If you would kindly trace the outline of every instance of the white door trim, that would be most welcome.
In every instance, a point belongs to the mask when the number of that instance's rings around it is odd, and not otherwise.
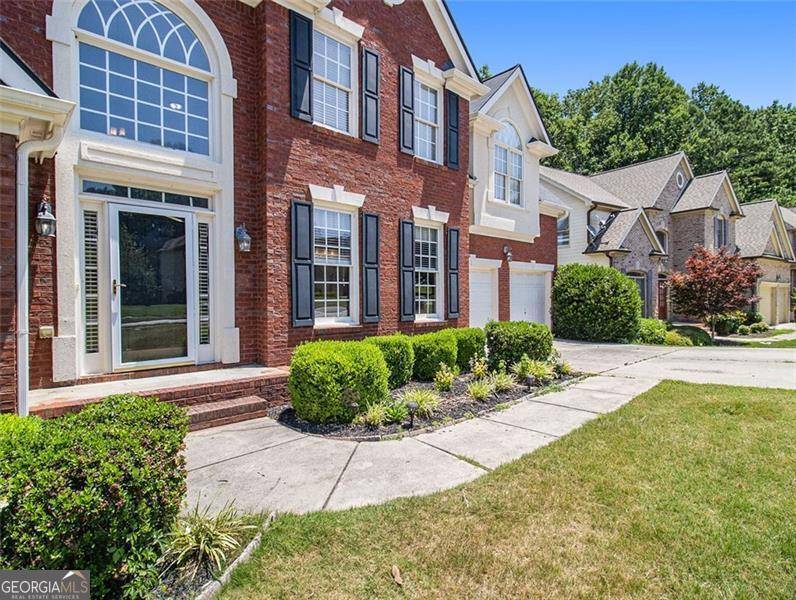
[[[121,294],[115,294],[111,291],[111,314],[112,362],[114,372],[186,364],[196,364],[197,342],[196,336],[198,320],[196,296],[196,281],[197,261],[195,246],[196,214],[191,212],[161,208],[144,207],[120,203],[109,203],[109,227],[108,236],[110,247],[110,281],[119,281],[120,277],[118,240],[119,212],[129,212],[167,216],[183,219],[185,224],[186,283],[187,345],[187,356],[124,364],[121,360]]]

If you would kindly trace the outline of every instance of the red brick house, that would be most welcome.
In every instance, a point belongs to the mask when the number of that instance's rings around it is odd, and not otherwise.
[[[470,100],[487,93],[442,0],[157,0],[64,0],[34,2],[8,0],[0,5],[3,68],[0,104],[2,131],[0,318],[0,410],[36,410],[36,398],[54,400],[58,410],[69,410],[77,389],[110,381],[133,381],[124,389],[137,390],[138,378],[193,373],[182,388],[161,393],[161,397],[194,401],[219,400],[260,388],[198,383],[210,368],[244,364],[285,366],[293,347],[305,339],[353,337],[469,324],[470,191],[468,173]],[[55,217],[56,235],[46,236],[48,213]]]

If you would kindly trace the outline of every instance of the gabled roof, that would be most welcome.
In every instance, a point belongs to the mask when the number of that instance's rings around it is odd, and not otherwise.
[[[658,198],[680,162],[685,159],[688,171],[690,171],[685,153],[681,151],[670,155],[637,163],[593,175],[591,179],[604,188],[610,191],[632,206],[647,208],[653,207]]]
[[[48,96],[54,98],[58,98],[51,87],[45,83],[33,69],[25,63],[17,53],[2,39],[0,39],[0,73],[3,73],[2,85]]]
[[[640,221],[652,248],[652,254],[665,255],[666,253],[656,235],[652,225],[643,209],[638,208],[616,212],[603,231],[599,232],[587,249],[585,253],[608,252],[614,251],[625,252],[632,250],[625,243],[626,238],[636,223]]]
[[[784,207],[780,207],[782,217],[788,229],[796,229],[796,209],[792,208]]]
[[[618,197],[598,185],[588,177],[566,171],[540,165],[540,177],[552,184],[564,188],[575,196],[592,203],[604,205],[615,208],[626,209],[631,207]]]
[[[490,89],[487,93],[470,101],[470,113],[471,117],[478,114],[486,114],[491,107],[504,92],[509,89],[513,82],[521,78],[522,86],[531,107],[532,112],[538,120],[545,143],[552,146],[552,142],[526,77],[522,66],[518,64],[481,82]],[[534,140],[526,140],[527,143]]]
[[[721,187],[726,185],[734,214],[743,214],[726,171],[721,171],[714,173],[697,176],[690,183],[670,213],[676,213],[694,210],[710,208]]]
[[[778,241],[784,260],[794,260],[792,247],[788,240],[785,223],[778,203],[773,199],[744,204],[744,217],[736,222],[736,243],[739,248],[740,255],[745,258],[756,258],[766,256],[765,252],[773,233]]]

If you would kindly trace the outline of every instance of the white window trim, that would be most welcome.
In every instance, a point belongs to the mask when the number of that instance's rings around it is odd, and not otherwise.
[[[448,223],[449,213],[437,210],[435,206],[430,205],[427,207],[412,206],[413,220],[419,225],[425,226],[425,223],[430,223],[430,226],[437,227]]]
[[[572,233],[571,229],[570,214],[566,214],[558,217],[556,221],[557,229],[557,247],[570,247],[571,243],[571,237]],[[564,219],[567,219],[567,230],[566,228],[567,235],[567,239],[565,243],[560,242],[558,236],[558,222]]]
[[[416,159],[434,164],[443,164],[444,146],[445,100],[444,96],[445,82],[443,73],[432,61],[422,59],[412,54],[413,70],[416,81],[436,91],[437,95],[437,124],[431,124],[436,126],[436,134],[435,138],[436,156],[434,160],[415,155]],[[417,110],[415,110],[415,119],[424,123],[429,123],[417,117]],[[413,97],[416,101],[413,88]]]
[[[359,91],[359,60],[358,43],[364,32],[364,27],[345,17],[339,8],[325,8],[316,14],[313,23],[314,29],[327,36],[350,49],[351,62],[350,69],[350,88],[346,91],[349,95],[349,116],[347,130],[344,131],[317,121],[313,110],[313,125],[353,137],[358,137]],[[325,83],[339,89],[345,90],[347,89],[339,84],[318,76],[313,68],[312,78]]]
[[[684,187],[685,183],[685,178],[682,172],[683,171],[678,170],[676,174],[676,184],[678,188],[678,189],[682,189]]]
[[[437,264],[437,280],[436,289],[437,295],[436,300],[437,312],[433,314],[415,314],[415,322],[421,323],[428,322],[445,322],[445,299],[444,270],[446,263],[446,256],[445,249],[446,241],[444,235],[444,225],[447,221],[447,213],[440,213],[446,216],[444,221],[419,218],[415,217],[413,221],[414,227],[423,227],[437,230],[438,257]],[[413,280],[413,293],[412,300],[414,305],[416,295],[415,292],[415,285]],[[415,250],[413,247],[413,260],[414,262]],[[433,211],[434,207],[428,207]]]
[[[365,195],[346,191],[342,185],[335,185],[331,188],[312,184],[308,184],[311,199],[315,202],[321,202],[336,205],[339,209],[341,204],[356,208],[361,208],[365,200]]]
[[[339,201],[317,199],[312,197],[313,209],[313,224],[315,207],[341,213],[348,213],[351,217],[351,259],[349,289],[349,317],[315,317],[313,328],[317,329],[358,326],[360,324],[359,317],[359,291],[360,283],[359,276],[359,207]],[[314,225],[312,242],[313,252],[313,269],[315,265],[314,256]],[[314,312],[314,288],[313,290],[313,316]]]

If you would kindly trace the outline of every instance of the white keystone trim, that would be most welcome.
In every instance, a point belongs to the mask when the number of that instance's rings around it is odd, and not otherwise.
[[[274,0],[274,2],[290,10],[302,13],[308,16],[312,16],[320,10],[327,7],[331,0]],[[261,0],[250,0],[246,3],[256,3],[255,6],[260,4]]]
[[[359,208],[363,206],[365,199],[365,195],[351,192],[346,192],[343,186],[335,185],[331,188],[312,184],[308,184],[310,196],[313,201],[319,201],[332,204],[345,205],[352,207]]]
[[[428,85],[438,87],[443,87],[445,83],[445,78],[442,70],[437,67],[433,61],[420,58],[413,54],[412,55],[413,71],[420,81]]]
[[[445,87],[452,92],[468,100],[472,100],[489,92],[488,86],[469,76],[457,69],[452,68],[442,72],[445,82]]]
[[[447,224],[449,217],[449,213],[437,210],[435,206],[430,205],[426,208],[416,206],[412,206],[413,220],[416,221],[423,221],[440,224]]]
[[[569,214],[569,210],[565,206],[554,203],[543,201],[539,201],[539,210],[540,214],[549,216],[558,217]]]
[[[358,42],[362,38],[365,28],[354,21],[345,17],[340,9],[336,7],[331,9],[324,7],[319,10],[317,14],[316,24],[323,25],[332,28],[332,32],[336,32],[343,37],[350,43]]]

